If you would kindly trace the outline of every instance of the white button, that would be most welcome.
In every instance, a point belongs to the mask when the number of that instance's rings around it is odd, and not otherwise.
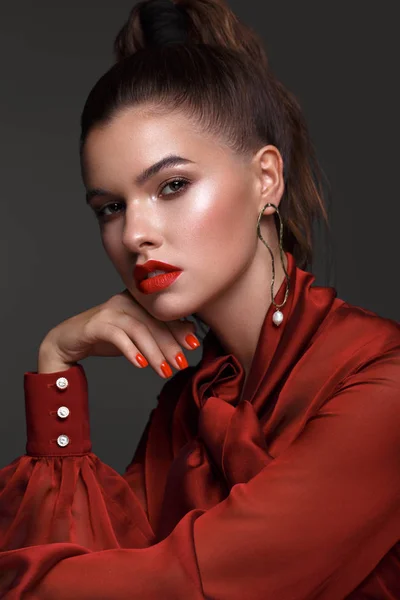
[[[64,377],[61,377],[57,379],[56,384],[59,389],[63,389],[67,388],[68,384],[68,380]]]
[[[69,443],[69,439],[67,435],[60,435],[57,440],[58,445],[62,447],[67,446]]]
[[[61,406],[57,411],[58,416],[62,418],[66,418],[69,414],[70,413],[69,409],[65,406]]]

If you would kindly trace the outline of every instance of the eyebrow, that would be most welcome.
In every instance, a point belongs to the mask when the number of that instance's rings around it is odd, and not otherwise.
[[[163,169],[184,164],[194,163],[194,161],[185,158],[177,155],[168,155],[149,167],[143,170],[134,180],[136,185],[142,185]],[[86,191],[86,203],[89,204],[92,198],[96,196],[114,195],[112,193],[101,188],[93,188]]]

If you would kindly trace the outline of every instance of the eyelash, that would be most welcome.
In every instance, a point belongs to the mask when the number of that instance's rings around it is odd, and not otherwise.
[[[176,191],[166,195],[169,196],[175,196],[181,193],[190,185],[190,181],[185,178],[181,177],[175,177],[175,178],[167,182],[162,186],[161,190],[162,190],[169,185],[178,181],[182,183],[186,184]],[[97,218],[101,221],[106,219],[113,215],[105,215],[104,212],[106,209],[112,206],[120,205],[123,203],[114,202],[106,205],[100,209],[94,211]],[[114,212],[113,214],[119,214]]]

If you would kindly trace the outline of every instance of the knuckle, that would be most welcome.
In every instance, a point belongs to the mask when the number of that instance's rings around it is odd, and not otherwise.
[[[103,336],[110,339],[114,339],[117,335],[118,331],[118,328],[113,324],[108,322],[104,324],[102,328]]]
[[[89,319],[83,326],[83,332],[84,338],[91,342],[97,337],[97,326],[96,328],[97,323],[93,319]]]
[[[167,346],[175,341],[173,336],[171,332],[166,325],[166,324],[160,321],[152,321],[147,324],[147,328],[153,337],[160,346]]]
[[[149,334],[149,329],[147,325],[143,322],[139,320],[133,318],[127,315],[124,319],[124,320],[127,324],[127,326],[131,332],[133,334],[137,333],[140,335],[145,335]]]
[[[112,309],[108,304],[104,304],[102,308],[100,310],[93,318],[102,319],[100,320],[108,321],[112,320],[113,315],[115,315],[115,309]]]

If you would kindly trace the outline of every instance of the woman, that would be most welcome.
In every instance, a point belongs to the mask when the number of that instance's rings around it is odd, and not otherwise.
[[[81,165],[88,202],[99,220],[102,243],[127,289],[100,305],[64,321],[47,334],[40,345],[38,371],[25,373],[28,451],[0,471],[0,587],[3,598],[31,600],[226,599],[323,600],[400,598],[400,477],[399,460],[400,324],[338,299],[334,287],[311,286],[316,277],[302,269],[313,254],[310,241],[313,216],[325,213],[312,146],[297,102],[272,75],[263,49],[256,35],[238,21],[222,0],[149,0],[136,5],[115,42],[117,62],[92,89],[82,114]],[[80,361],[89,356],[124,356],[139,368],[149,363],[166,381],[132,460],[122,477],[91,452],[86,377]],[[192,348],[194,325],[182,319],[192,314],[209,327],[200,364],[188,368],[182,350]]]

